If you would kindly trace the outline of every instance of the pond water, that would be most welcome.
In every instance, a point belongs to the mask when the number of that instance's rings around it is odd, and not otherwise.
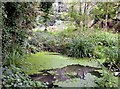
[[[57,53],[47,52],[39,52],[35,54],[33,54],[26,59],[26,64],[23,65],[23,71],[24,71],[34,80],[43,82],[47,84],[48,85],[57,85],[61,87],[86,87],[93,87],[97,86],[94,82],[96,78],[100,77],[100,73],[98,71],[100,70],[100,66],[98,62],[94,59],[87,58],[81,59],[77,59],[64,56]]]

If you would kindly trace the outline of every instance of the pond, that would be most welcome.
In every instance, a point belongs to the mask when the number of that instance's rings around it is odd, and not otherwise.
[[[38,52],[38,53],[30,55],[25,61],[26,61],[26,64],[23,65],[23,69],[22,70],[28,74],[33,80],[40,81],[45,83],[49,86],[57,85],[59,87],[86,87],[94,87],[98,85],[94,82],[96,78],[99,78],[100,76],[99,70],[101,70],[99,63],[94,59],[87,58],[81,59],[77,59],[64,56],[57,53],[49,52]]]

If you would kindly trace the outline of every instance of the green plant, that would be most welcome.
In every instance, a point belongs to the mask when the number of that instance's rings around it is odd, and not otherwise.
[[[3,19],[2,21],[3,21],[2,29],[3,27],[2,32],[2,53],[3,61],[3,65],[9,65],[7,66],[12,65],[10,64],[15,62],[12,60],[19,59],[19,57],[26,53],[25,51],[26,51],[25,45],[24,43],[27,38],[28,34],[31,28],[32,30],[33,26],[33,23],[36,16],[36,13],[34,9],[36,8],[35,5],[35,3],[31,3],[27,2],[26,3],[18,2],[3,2],[2,5],[2,13],[3,11],[2,15]]]
[[[76,36],[78,34],[75,34],[75,30],[77,30],[72,26],[67,26],[69,27],[63,30],[63,31],[56,34],[58,36],[64,38],[72,38]]]
[[[111,72],[107,71],[104,69],[103,68],[102,75],[103,77],[100,78],[95,80],[95,81],[99,88],[100,87],[113,87],[111,88],[115,87],[118,87],[118,81],[117,77],[113,76]],[[109,72],[109,73],[108,74],[108,72]]]
[[[2,82],[3,80],[2,85],[4,88],[9,87],[21,87],[19,88],[24,87],[41,87],[44,85],[42,83],[37,81],[33,81],[23,72],[18,68],[14,66],[11,65],[11,67],[6,67],[6,65],[3,69]]]
[[[113,62],[118,61],[118,55],[119,51],[118,42],[118,36],[119,35],[108,32],[97,31],[97,32],[91,35],[90,36],[92,44],[96,45],[95,46],[94,51],[94,56],[98,58],[106,58],[107,63],[108,62],[112,61]]]
[[[66,47],[66,53],[65,54],[72,57],[78,57],[76,58],[81,57],[91,57],[93,54],[94,47],[93,43],[92,45],[90,41],[83,38],[77,38],[73,39],[72,43],[69,43]]]
[[[46,32],[47,30],[48,24],[47,23],[50,19],[50,15],[49,17],[51,6],[52,8],[52,2],[40,2],[40,8],[42,12],[43,10],[43,14],[42,16],[41,14],[42,18],[41,17],[42,21],[40,21],[43,25],[44,23],[45,29]]]
[[[114,34],[110,32],[107,32],[96,30],[96,32],[95,32],[89,36],[93,41],[94,44],[97,45],[106,46],[107,47],[118,46],[118,34]]]

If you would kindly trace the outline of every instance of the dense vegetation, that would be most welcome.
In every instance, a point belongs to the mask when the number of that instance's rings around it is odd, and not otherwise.
[[[3,18],[3,22],[2,39],[2,50],[3,66],[6,67],[7,65],[7,68],[3,69],[3,75],[4,73],[3,80],[3,86],[6,87],[14,87],[19,86],[17,87],[26,86],[35,86],[35,83],[28,79],[26,75],[23,74],[25,73],[20,73],[23,71],[20,71],[16,70],[17,64],[16,66],[16,62],[20,60],[24,55],[26,52],[27,46],[26,48],[25,41],[27,37],[29,33],[30,35],[30,29],[33,28],[33,22],[36,15],[35,6],[34,8],[35,3],[29,3],[13,2],[4,2],[6,3],[1,3],[3,4],[2,7],[3,13],[2,13]]]
[[[2,34],[2,45],[3,73],[2,82],[3,80],[2,86],[5,87],[47,87],[46,84],[48,83],[44,83],[40,81],[35,81],[30,78],[26,72],[22,70],[22,64],[26,65],[30,63],[26,63],[25,59],[29,58],[32,54],[37,54],[37,52],[42,52],[44,51],[60,53],[60,54],[74,59],[75,58],[79,60],[79,58],[83,59],[86,58],[92,60],[96,59],[95,60],[101,65],[102,71],[100,71],[102,74],[103,78],[96,80],[96,84],[98,84],[98,86],[107,87],[117,87],[116,80],[115,81],[116,78],[113,73],[120,72],[120,67],[119,55],[120,51],[119,42],[120,21],[119,16],[120,11],[119,10],[120,6],[119,3],[107,3],[109,2],[103,3],[95,3],[95,4],[88,2],[90,3],[71,3],[67,9],[54,17],[54,11],[52,11],[52,2],[3,2],[2,5],[2,29],[3,27]],[[57,22],[56,20],[60,20],[64,22],[63,24],[67,27],[66,28],[62,28],[62,30],[58,30],[57,25],[58,27]],[[50,24],[49,23],[51,20],[57,23],[51,26],[54,26],[50,28]],[[40,17],[38,22],[37,23],[36,19],[38,15]],[[38,29],[38,30],[33,29],[39,26],[36,25],[40,25]],[[101,64],[97,59],[102,60]],[[42,26],[44,26],[44,31],[42,31]],[[77,11],[76,6],[80,6],[79,7]],[[65,21],[67,21],[70,23],[65,23]],[[116,76],[120,75],[120,73],[119,74]]]

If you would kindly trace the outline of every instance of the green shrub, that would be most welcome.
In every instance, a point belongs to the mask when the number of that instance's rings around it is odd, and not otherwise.
[[[66,53],[65,54],[71,57],[78,57],[76,58],[80,57],[82,58],[85,57],[91,57],[93,54],[94,49],[94,45],[92,44],[91,43],[89,40],[81,38],[74,38],[76,39],[72,39],[74,40],[66,46]]]
[[[2,86],[5,87],[40,87],[44,85],[40,82],[36,81],[32,81],[25,73],[21,72],[21,70],[20,69],[15,67],[16,66],[10,66],[12,67],[7,68],[9,67],[4,67],[3,69],[2,82]]]
[[[53,38],[52,34],[51,34],[47,32],[34,32],[34,34],[31,38],[31,39],[28,40],[28,45],[27,43],[28,49],[31,49],[31,51],[36,52],[44,50],[44,47],[45,49],[47,42],[48,44],[49,39],[53,39]]]
[[[69,43],[67,42],[71,40],[69,39],[68,38],[63,36],[59,34],[60,35],[56,34],[52,34],[48,32],[35,32],[34,36],[28,41],[29,43],[29,48],[32,47],[33,48],[34,46],[35,49],[31,49],[36,52],[39,51],[46,51],[61,52],[63,49],[64,51],[64,45],[67,43]]]
[[[100,46],[96,46],[94,52],[94,56],[97,58],[101,58],[99,59],[103,58],[107,58],[106,59],[107,62],[114,61],[114,62],[117,61],[118,57],[118,53],[119,53],[118,47],[112,46],[114,47],[108,47]]]
[[[2,58],[5,59],[3,61],[3,65],[7,65],[8,66],[12,64],[12,65],[16,65],[16,62],[24,57],[25,53],[25,48],[20,46],[17,44],[13,44],[11,48],[10,47],[10,51],[7,52],[7,49],[6,52],[7,53],[5,57],[6,58]],[[9,49],[8,48],[8,50],[9,50]]]
[[[90,36],[90,37],[93,41],[94,44],[108,47],[117,46],[118,46],[118,35],[116,34],[111,33],[111,32],[97,31],[91,35]]]
[[[119,51],[118,47],[113,47],[107,48],[107,46],[104,50],[104,54],[106,55],[106,62],[111,63],[109,62],[114,62],[114,63],[118,62],[119,58],[118,60],[118,54],[120,50]]]
[[[67,29],[66,29],[62,32],[54,34],[52,34],[48,32],[36,32],[32,38],[29,42],[33,47],[38,48],[35,50],[42,51],[40,50],[48,51],[59,52],[68,56],[73,57],[93,57],[101,59],[106,58],[107,60],[105,61],[111,61],[111,59],[115,60],[115,61],[119,60],[117,59],[118,55],[118,38],[117,34],[114,34],[109,32],[99,31],[100,30],[92,31],[88,30],[82,31],[77,31],[79,30],[74,31],[73,28],[69,28]]]
[[[94,44],[95,45],[94,50],[94,56],[97,58],[106,58],[107,63],[108,62],[112,61],[113,62],[117,62],[118,60],[119,47],[118,46],[118,36],[119,35],[115,34],[109,32],[97,31],[98,32],[94,33],[90,36],[92,44]]]
[[[104,49],[104,47],[102,46],[96,46],[94,49],[94,57],[99,59],[104,58],[105,58]]]
[[[117,89],[118,85],[118,81],[119,81],[117,77],[113,76],[111,72],[107,71],[104,69],[103,68],[102,75],[104,77],[98,78],[96,79],[95,82],[99,87],[105,87],[105,88],[109,87],[110,88],[111,87],[114,89],[116,86],[116,89]],[[114,88],[113,88],[113,87],[114,87]]]

